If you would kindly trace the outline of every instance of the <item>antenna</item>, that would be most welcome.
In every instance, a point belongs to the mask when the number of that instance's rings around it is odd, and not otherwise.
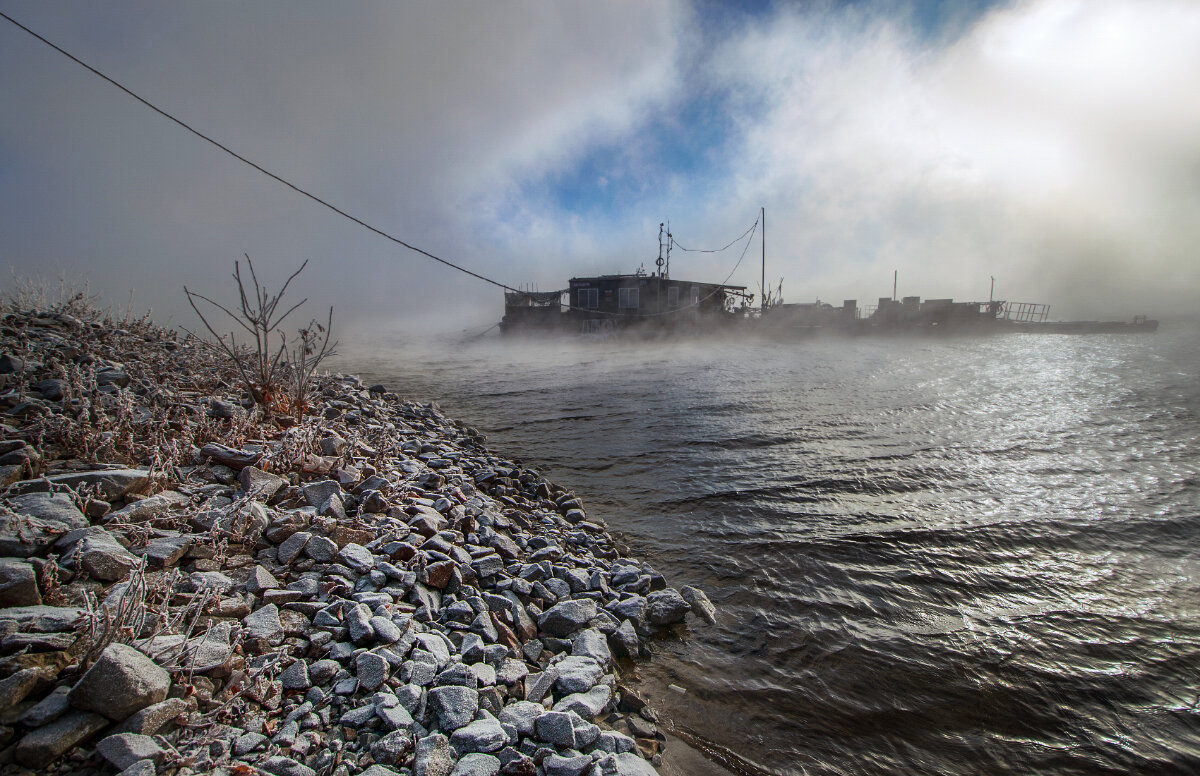
[[[665,276],[668,280],[670,277],[670,256],[673,240],[673,236],[670,230],[669,221],[667,223],[667,237],[665,259],[666,259],[665,272]]]
[[[662,274],[665,262],[663,253],[664,223],[660,222],[659,249],[659,254],[656,263],[658,274]]]

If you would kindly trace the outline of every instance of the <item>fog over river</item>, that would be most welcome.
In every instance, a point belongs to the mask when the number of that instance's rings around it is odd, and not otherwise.
[[[1200,326],[1167,322],[1152,336],[1001,335],[978,339],[864,338],[775,343],[630,343],[486,339],[419,343],[397,336],[346,346],[337,366],[413,399],[437,402],[446,413],[482,430],[492,448],[571,489],[673,585],[703,586],[721,612],[715,628],[696,620],[683,638],[662,639],[637,673],[671,724],[777,774],[1195,773],[1200,764]]]

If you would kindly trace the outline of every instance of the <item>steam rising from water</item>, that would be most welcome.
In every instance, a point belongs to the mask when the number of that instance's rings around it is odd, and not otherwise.
[[[530,347],[512,350],[494,341],[423,359],[383,349],[347,365],[412,397],[440,400],[445,409],[489,434],[489,444],[581,493],[590,514],[604,518],[675,584],[701,584],[721,609],[720,625],[657,642],[655,659],[638,669],[671,722],[780,774],[940,773],[1191,773],[1200,767],[1195,666],[1200,657],[1198,514],[1200,500],[1200,330],[1171,325],[1148,337],[1011,335],[982,339],[859,339],[764,345]],[[688,689],[686,697],[661,690],[668,682]]]

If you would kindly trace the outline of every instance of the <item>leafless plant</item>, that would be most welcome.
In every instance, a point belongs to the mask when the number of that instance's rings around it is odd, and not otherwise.
[[[289,351],[288,371],[289,375],[289,402],[293,415],[300,419],[307,410],[309,395],[316,370],[322,361],[336,354],[337,341],[332,339],[332,306],[325,325],[320,324],[316,319],[312,319],[307,327],[298,330],[299,340]]]
[[[146,565],[144,557],[130,572],[130,576],[119,592],[111,593],[102,605],[98,603],[94,593],[89,592],[84,600],[87,616],[88,632],[87,636],[89,646],[82,660],[82,666],[90,666],[111,643],[129,644],[141,634],[150,615],[148,604],[149,593],[145,575]]]
[[[286,350],[286,341],[279,328],[287,316],[307,300],[303,300],[280,313],[280,304],[289,284],[307,266],[307,260],[286,280],[278,293],[272,294],[259,283],[251,261],[247,253],[246,258],[254,291],[250,294],[240,271],[240,262],[235,262],[234,279],[237,285],[240,299],[240,312],[235,312],[208,297],[184,288],[189,303],[215,341],[214,344],[236,367],[249,394],[257,405],[270,409],[274,392],[279,384],[279,373]],[[202,300],[225,314],[253,340],[253,350],[238,343],[234,331],[225,336],[219,333],[197,305],[196,300]],[[279,336],[280,343],[277,349],[271,340]]]

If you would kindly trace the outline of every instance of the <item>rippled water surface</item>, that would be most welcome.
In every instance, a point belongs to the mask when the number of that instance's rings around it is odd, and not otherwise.
[[[786,343],[645,344],[481,341],[430,351],[396,339],[364,346],[338,365],[415,399],[430,400],[489,435],[489,446],[576,491],[588,507],[676,585],[700,584],[722,611],[716,628],[694,623],[686,638],[661,640],[641,673],[652,686],[679,685],[688,693],[663,692],[655,699],[676,726],[777,774],[1194,773],[1200,770],[1200,328],[1178,323],[1144,336],[1005,335],[982,339],[856,339]]]

